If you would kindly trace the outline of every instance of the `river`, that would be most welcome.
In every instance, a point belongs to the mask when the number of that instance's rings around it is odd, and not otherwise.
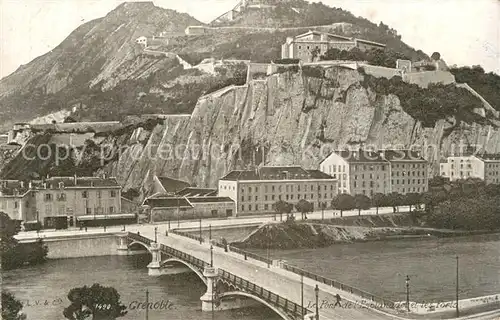
[[[137,302],[144,302],[146,287],[149,291],[149,302],[169,301],[172,308],[159,310],[150,310],[149,315],[149,320],[181,319],[186,320],[207,320],[212,319],[210,312],[202,312],[200,298],[206,290],[205,286],[195,274],[186,274],[171,276],[152,277],[148,276],[146,267],[150,259],[148,255],[136,256],[113,256],[49,260],[46,264],[3,272],[2,287],[12,292],[25,305],[23,311],[27,316],[28,320],[64,320],[62,310],[70,304],[67,295],[71,288],[98,283],[102,285],[115,287],[121,296],[122,303],[127,306],[128,314],[118,319],[129,320],[145,319],[145,310],[136,310]],[[265,306],[261,307],[230,311],[216,312],[214,316],[215,320],[258,320],[265,319],[276,320],[281,319]]]
[[[449,301],[455,299],[456,285],[456,256],[459,255],[459,291],[460,299],[470,298],[500,293],[500,234],[423,240],[399,240],[344,244],[316,249],[284,250],[271,250],[268,254],[274,259],[282,259],[293,265],[394,301],[404,301],[406,296],[405,277],[409,274],[411,300],[416,302],[429,301]],[[267,255],[267,250],[251,250],[263,256]]]

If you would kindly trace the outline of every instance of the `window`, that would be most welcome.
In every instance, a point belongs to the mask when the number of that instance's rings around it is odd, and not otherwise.
[[[252,206],[250,205],[248,205],[248,211],[251,211],[252,210]]]
[[[273,195],[271,196],[272,200],[275,200],[275,195]]]
[[[244,205],[242,205],[241,208],[242,211],[244,211]]]
[[[264,187],[264,191],[267,192],[268,192],[268,187],[266,184]]]
[[[259,210],[259,206],[257,203],[255,206],[255,211],[258,211]]]
[[[244,201],[244,196],[242,194],[241,199],[241,201]]]
[[[49,204],[48,203],[45,207],[45,214],[49,216],[50,215],[52,214],[52,206]]]
[[[214,209],[216,210],[211,210],[211,213],[212,217],[217,217],[218,215],[218,210]]]
[[[14,204],[14,208],[16,208],[17,210],[18,206],[18,201],[15,201]]]
[[[59,193],[58,200],[59,201],[66,201],[66,195],[65,193],[61,193],[60,195]]]
[[[255,201],[258,201],[258,196],[255,196]]]
[[[102,193],[99,189],[99,191],[97,191],[97,197],[100,198],[102,197]]]
[[[44,196],[44,200],[47,201],[52,201],[52,194],[48,193],[47,192]]]
[[[249,187],[248,190],[250,192],[252,192],[252,187]]]
[[[88,198],[88,191],[83,191],[82,194],[82,198]]]
[[[115,198],[116,196],[116,191],[115,190],[111,190],[110,192],[110,196],[111,198]]]
[[[268,196],[266,195],[264,197],[266,202],[268,200]]]
[[[264,206],[264,210],[268,210],[268,204],[265,204]]]

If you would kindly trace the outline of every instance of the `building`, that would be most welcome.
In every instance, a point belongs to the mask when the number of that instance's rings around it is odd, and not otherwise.
[[[7,212],[11,218],[27,221],[44,221],[45,217],[62,216],[70,216],[76,221],[77,216],[92,215],[104,215],[121,213],[121,187],[114,178],[84,177],[75,177],[54,177],[43,180],[25,182],[21,181],[2,181],[2,192],[0,196],[0,210]]]
[[[10,218],[16,220],[36,220],[36,208],[34,208],[34,202],[30,194],[30,190],[28,186],[24,181],[10,180],[0,180],[0,212],[6,212]]]
[[[180,191],[191,186],[189,183],[182,180],[171,178],[170,177],[154,176],[153,179],[153,194],[159,193],[176,194],[176,192]]]
[[[189,36],[202,35],[204,35],[206,32],[206,28],[203,26],[188,26],[185,30],[185,34]]]
[[[317,56],[325,54],[328,49],[335,48],[341,50],[350,50],[354,48],[358,48],[363,51],[371,49],[384,49],[385,45],[371,41],[332,34],[318,31],[309,31],[309,32],[293,37],[288,37],[282,47],[281,59],[300,59],[304,61],[312,61],[313,50],[317,50]]]
[[[233,216],[235,209],[235,204],[233,200],[227,197],[213,196],[187,196],[163,194],[156,194],[145,199],[143,205],[148,207],[151,222],[168,221],[205,218]]]
[[[218,193],[220,197],[227,197],[233,200],[236,206],[235,215],[251,215],[274,212],[273,204],[280,200],[295,204],[301,199],[305,199],[313,204],[314,208],[319,208],[323,204],[329,207],[332,200],[337,194],[337,180],[331,176],[317,170],[307,170],[297,166],[291,166],[269,167],[264,166],[253,170],[234,170],[219,180]]]
[[[421,156],[419,152],[407,150],[382,150],[382,157],[390,163],[391,183],[391,192],[396,192],[401,194],[414,193],[423,193],[428,191],[428,162]]]
[[[338,193],[357,194],[363,194],[370,196],[376,193],[382,193],[386,194],[391,192],[390,181],[390,163],[382,157],[381,153],[363,150],[342,150],[333,152],[320,163],[320,170],[338,179]]]
[[[493,183],[500,183],[500,154],[483,154],[481,155],[472,155],[450,156],[445,161],[440,163],[440,175],[453,181],[461,179],[474,178],[479,178],[483,180],[488,184]]]
[[[428,185],[428,162],[420,156],[418,152],[413,152],[406,150],[383,150],[375,152],[360,149],[358,150],[348,150],[334,151],[320,163],[320,170],[331,175],[339,180],[339,193],[345,193],[353,195],[358,194],[363,194],[371,197],[377,193],[387,194],[393,192],[397,192],[402,194],[413,193],[422,193],[427,191]]]

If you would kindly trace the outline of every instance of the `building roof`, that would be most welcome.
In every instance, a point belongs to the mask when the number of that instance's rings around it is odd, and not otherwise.
[[[158,180],[162,186],[165,191],[169,193],[175,193],[188,187],[191,185],[187,182],[180,180],[168,177],[157,177]]]
[[[315,170],[306,170],[299,166],[265,166],[252,170],[233,170],[220,180],[287,180],[322,179],[333,179],[332,176],[320,174]]]
[[[338,150],[334,151],[326,158],[330,157],[330,155],[335,154],[339,155],[342,158],[349,163],[383,163],[387,161],[381,157],[380,153],[372,151],[364,150],[361,149],[357,150]],[[322,162],[326,160],[325,158]]]
[[[76,177],[76,183],[75,181],[75,177],[51,177],[42,181],[40,180],[32,181],[33,187],[39,189],[44,188],[43,184],[45,183],[47,189],[60,189],[60,182],[64,188],[73,188],[71,187],[80,188],[121,188],[121,187],[115,178],[86,177]]]
[[[28,187],[28,183],[24,182],[25,181],[11,180],[0,180],[0,191],[2,196],[22,196],[29,190]]]
[[[413,161],[426,162],[426,160],[421,156],[420,152],[416,151],[408,150],[380,150],[380,152],[382,152],[384,158],[389,161]]]
[[[476,155],[476,157],[484,161],[500,161],[500,154],[480,154]]]
[[[371,41],[363,39],[356,38],[343,36],[330,33],[313,30],[311,30],[303,34],[296,36],[292,39],[297,40],[298,40],[311,34],[320,35],[325,35],[329,36],[327,41],[331,41],[331,38],[335,38],[340,39],[346,41],[352,41],[356,40],[356,41],[382,47],[386,47],[386,45],[381,43]]]
[[[208,196],[206,197],[189,197],[188,200],[191,203],[207,203],[226,202],[234,202],[231,198],[227,197]]]
[[[381,43],[371,41],[357,38],[355,39],[359,42],[361,42],[373,45],[384,47],[386,47],[386,45]]]
[[[189,201],[184,197],[178,197],[173,196],[169,197],[160,197],[154,198],[152,197],[145,199],[144,204],[146,204],[154,208],[160,208],[158,207],[165,208],[191,208],[193,207]]]
[[[176,195],[180,196],[193,197],[199,197],[216,196],[217,194],[217,189],[204,188],[188,187],[176,192]]]

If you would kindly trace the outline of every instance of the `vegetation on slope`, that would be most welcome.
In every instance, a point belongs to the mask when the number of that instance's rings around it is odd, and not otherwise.
[[[457,82],[462,83],[467,83],[476,91],[497,110],[500,111],[500,76],[492,72],[486,73],[482,67],[478,66],[471,67],[450,68],[450,72],[454,74]]]
[[[342,50],[331,48],[325,54],[320,57],[321,60],[344,60],[361,61],[365,61],[372,65],[381,66],[391,68],[396,68],[396,62],[398,59],[411,60],[411,58],[401,53],[388,49],[384,50],[380,49],[372,49],[367,51],[363,51],[357,48],[348,51],[346,50]]]
[[[483,104],[481,100],[472,94],[467,89],[457,87],[453,84],[444,85],[442,84],[431,84],[426,88],[422,88],[415,84],[411,84],[403,81],[400,77],[396,76],[390,79],[384,78],[379,78],[366,74],[361,68],[359,71],[364,74],[364,80],[360,83],[363,87],[371,89],[380,95],[386,95],[393,94],[399,97],[403,110],[415,119],[421,121],[424,127],[434,127],[437,121],[453,116],[457,121],[457,123],[463,122],[468,123],[490,124],[489,120],[472,111],[477,108],[483,108]]]

